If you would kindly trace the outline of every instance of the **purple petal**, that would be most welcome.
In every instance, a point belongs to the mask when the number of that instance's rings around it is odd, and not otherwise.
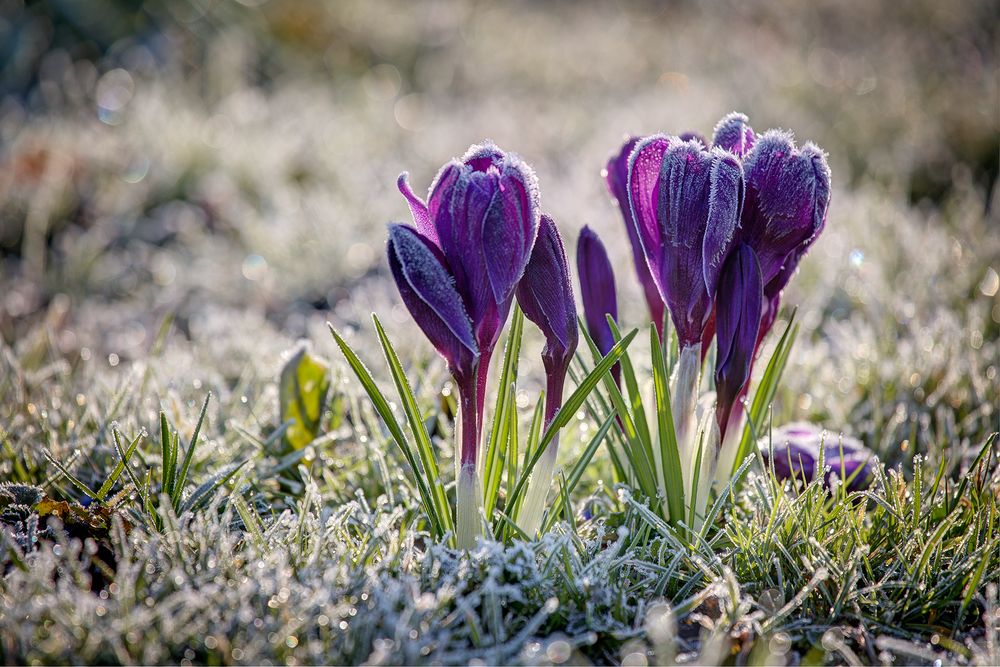
[[[730,254],[721,273],[716,304],[717,354],[715,375],[717,392],[717,422],[724,437],[734,403],[748,380],[755,352],[761,318],[763,289],[760,269],[754,252],[747,244],[742,244]]]
[[[533,172],[525,163],[508,155],[502,167],[497,185],[498,191],[498,216],[489,218],[483,230],[485,247],[489,250],[485,254],[488,273],[495,300],[499,303],[509,300],[516,284],[523,274],[538,233],[540,216],[538,204],[537,181]]]
[[[705,284],[709,295],[714,297],[719,273],[723,262],[732,248],[744,197],[744,185],[742,165],[735,157],[719,149],[714,149],[713,155],[708,216],[703,245],[702,259]]]
[[[789,134],[771,129],[759,139],[745,159],[746,194],[741,222],[743,237],[757,252],[766,285],[787,267],[787,257],[799,258],[818,235],[824,226],[830,197],[830,173],[824,155],[815,146],[807,145],[801,151],[796,149]]]
[[[504,152],[489,139],[480,144],[473,144],[461,158],[461,162],[470,167],[475,171],[486,171],[492,167],[500,168],[506,156]]]
[[[704,136],[697,132],[691,131],[690,131],[679,134],[679,140],[686,142],[693,141],[699,143],[703,149],[708,149],[708,144]]]
[[[517,299],[526,317],[537,325],[545,335],[546,344],[543,356],[547,371],[564,373],[577,346],[578,337],[575,305],[563,243],[554,222],[547,216],[543,214],[536,242],[525,270],[516,290]]]
[[[664,156],[659,186],[656,216],[662,226],[663,242],[663,260],[658,274],[653,273],[663,293],[682,346],[699,344],[702,330],[711,305],[711,298],[706,287],[703,259],[703,247],[709,216],[715,159],[712,153],[701,150],[696,142],[673,145]]]
[[[638,141],[630,156],[629,161],[627,185],[632,222],[639,239],[647,265],[661,295],[665,299],[665,291],[660,281],[662,271],[664,243],[661,224],[658,218],[660,191],[660,179],[665,155],[670,145],[670,139],[664,135],[655,135]]]
[[[440,236],[442,250],[455,277],[457,289],[462,295],[477,333],[477,340],[482,344],[485,339],[480,333],[480,326],[496,308],[497,302],[493,294],[487,270],[484,233],[486,228],[499,224],[497,220],[502,214],[497,192],[498,175],[494,172],[471,172],[466,168],[453,187],[450,204],[442,206],[439,210],[436,223]]]
[[[732,112],[719,121],[714,130],[712,145],[729,151],[740,157],[745,156],[753,146],[755,141],[754,130],[750,127],[748,118],[742,113]]]
[[[405,304],[418,325],[435,347],[445,358],[456,375],[469,372],[478,357],[478,349],[473,336],[471,323],[450,275],[445,267],[444,258],[431,241],[423,237],[412,227],[394,224],[389,227],[388,256],[393,276]]]
[[[423,236],[438,246],[438,236],[433,224],[433,220],[424,201],[414,193],[408,181],[408,172],[402,172],[398,178],[397,182],[397,186],[399,190],[407,200],[409,205],[416,230]]]
[[[618,153],[608,161],[605,171],[605,177],[609,191],[617,202],[626,228],[632,251],[635,272],[643,291],[651,317],[658,328],[662,325],[665,305],[649,269],[636,226],[633,222],[627,187],[629,157],[639,139],[634,136],[627,140]]]
[[[576,262],[587,329],[602,355],[606,355],[614,344],[614,338],[606,316],[610,314],[613,320],[618,321],[618,312],[613,269],[602,241],[589,227],[585,226],[581,231],[577,246]]]

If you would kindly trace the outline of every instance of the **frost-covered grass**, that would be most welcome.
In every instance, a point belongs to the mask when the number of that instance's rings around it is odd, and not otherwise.
[[[433,4],[299,3],[299,14],[271,8],[168,30],[183,57],[153,65],[150,41],[133,40],[111,51],[94,70],[53,50],[32,95],[4,98],[0,115],[0,481],[41,486],[42,501],[0,487],[0,658],[5,662],[439,663],[740,661],[1000,663],[1000,446],[988,439],[1000,426],[1000,242],[995,166],[997,127],[988,2],[942,12],[935,3],[911,3],[905,11],[861,1],[801,15],[778,3],[756,15],[738,7],[680,8],[665,16],[601,5],[444,10]],[[755,126],[788,125],[829,151],[835,186],[827,229],[785,295],[802,327],[774,405],[774,425],[804,418],[861,438],[883,463],[877,484],[861,496],[782,487],[753,466],[740,493],[726,502],[706,542],[685,550],[651,512],[611,484],[611,464],[601,448],[573,495],[574,516],[536,543],[485,544],[467,556],[432,544],[404,464],[328,333],[329,319],[389,389],[369,314],[377,310],[400,354],[444,461],[450,461],[454,400],[445,367],[414,329],[390,282],[382,253],[386,222],[408,216],[393,183],[403,168],[425,184],[440,163],[486,136],[523,155],[539,172],[543,204],[572,243],[585,222],[601,231],[618,271],[624,324],[644,327],[642,300],[630,274],[628,244],[597,172],[625,132],[701,130],[732,108],[746,110]],[[279,374],[301,337],[330,365],[331,384],[316,440],[293,452],[283,443]],[[206,417],[178,498],[161,497],[161,411],[178,438],[180,468],[209,391]],[[539,335],[527,331],[518,404],[530,408],[542,383]],[[564,435],[559,465],[568,467],[600,425],[584,414]],[[196,508],[188,499],[244,461],[240,469]],[[98,118],[94,104],[123,93],[131,90],[121,111]],[[115,434],[123,451],[136,441],[129,471],[119,470]],[[101,502],[89,501],[81,486],[96,492],[116,473]],[[728,48],[704,49],[703,43],[724,32]],[[130,78],[99,78],[120,65]]]

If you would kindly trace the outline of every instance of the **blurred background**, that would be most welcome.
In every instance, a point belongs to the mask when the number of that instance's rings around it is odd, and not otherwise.
[[[930,407],[956,405],[950,421],[977,433],[988,419],[997,370],[995,349],[1000,329],[1000,243],[996,189],[1000,135],[997,5],[991,0],[884,2],[865,0],[747,2],[511,2],[248,0],[0,0],[0,339],[23,361],[42,335],[59,357],[111,367],[149,355],[164,319],[172,316],[177,340],[204,349],[183,361],[186,374],[198,356],[216,371],[230,361],[233,375],[260,357],[275,365],[280,349],[306,335],[331,352],[323,322],[365,326],[371,310],[386,315],[398,333],[413,330],[388,278],[383,252],[386,222],[409,219],[395,177],[407,169],[418,192],[428,186],[439,165],[486,137],[523,156],[539,172],[543,208],[557,220],[571,253],[583,224],[597,228],[615,256],[626,321],[641,325],[644,314],[618,212],[607,196],[599,171],[627,133],[698,131],[708,136],[719,117],[735,108],[748,114],[755,128],[785,127],[828,151],[836,185],[826,234],[805,262],[787,303],[799,304],[807,333],[797,351],[790,387],[799,399],[788,409],[799,416],[854,423],[857,430],[880,435],[894,405],[871,407],[867,392],[888,387]],[[395,336],[425,356],[430,350],[417,336]]]

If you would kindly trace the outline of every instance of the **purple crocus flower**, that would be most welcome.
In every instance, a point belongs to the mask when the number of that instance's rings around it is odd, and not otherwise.
[[[733,406],[742,393],[749,379],[762,313],[763,286],[760,267],[753,249],[742,242],[730,255],[723,267],[719,280],[716,313],[718,350],[715,372],[717,398],[716,417],[720,432],[720,441],[724,440]]]
[[[577,269],[587,330],[602,355],[606,355],[616,342],[607,319],[609,314],[613,320],[618,321],[618,312],[614,273],[604,245],[596,233],[587,226],[583,227],[578,240],[576,258]]]
[[[545,422],[549,425],[561,406],[566,373],[578,343],[577,314],[564,247],[558,231],[552,219],[543,214],[535,245],[522,278],[517,287],[516,296],[525,316],[540,328],[546,340],[542,355],[546,376]],[[532,537],[539,529],[548,491],[550,487],[558,449],[558,433],[551,441],[533,469],[517,519],[520,528]]]
[[[568,368],[578,343],[577,314],[563,242],[551,217],[542,215],[536,242],[525,270],[516,290],[516,298],[526,317],[540,328],[547,340],[542,355],[547,378],[545,421],[550,421],[562,403],[563,386]]]
[[[413,192],[403,172],[397,186],[409,202],[415,228],[402,228],[422,241],[423,250],[404,253],[400,240],[406,236],[398,227],[390,234],[389,263],[396,262],[393,273],[409,311],[447,361],[458,386],[463,405],[463,426],[462,463],[474,462],[480,433],[489,361],[509,311],[515,287],[524,270],[536,238],[540,217],[536,176],[524,162],[489,142],[472,146],[460,160],[453,160],[444,166],[435,178],[426,203]],[[461,345],[447,339],[446,331],[456,335]],[[468,333],[470,329],[473,346],[469,346]],[[409,279],[401,283],[400,275]]]
[[[874,455],[858,439],[845,435],[833,436],[819,426],[806,422],[797,422],[775,429],[769,441],[765,439],[758,445],[767,466],[773,470],[778,480],[797,479],[809,483],[815,479],[821,444],[824,452],[825,469],[823,475],[825,485],[832,486],[834,476],[847,482],[847,490],[860,491],[868,487],[874,479],[873,464]],[[773,447],[773,463],[770,459],[770,451]]]
[[[757,138],[744,115],[734,113],[723,119],[716,128],[712,143],[742,156],[746,190],[737,236],[738,242],[750,248],[758,261],[762,284],[761,320],[755,338],[748,335],[752,326],[747,322],[739,331],[731,326],[723,332],[720,293],[716,315],[718,358],[720,362],[728,358],[739,360],[739,367],[717,368],[717,383],[721,372],[728,376],[720,387],[716,419],[723,434],[743,417],[742,399],[747,392],[752,365],[764,338],[773,325],[780,303],[781,292],[796,270],[799,262],[824,227],[830,196],[830,171],[823,152],[811,143],[797,149],[788,132],[769,130]],[[736,442],[723,442],[721,474],[728,474]],[[744,377],[743,386],[737,389],[734,384],[739,377]],[[704,339],[710,340],[712,331],[709,325]],[[738,297],[727,295],[727,300]]]
[[[635,226],[653,279],[663,300],[667,304],[682,348],[700,346],[702,332],[711,310],[721,267],[732,246],[743,197],[743,171],[739,160],[732,154],[719,148],[707,150],[697,141],[681,141],[679,137],[653,135],[637,143],[629,159],[628,192]]]
[[[629,157],[640,137],[629,137],[616,155],[610,158],[603,173],[609,191],[617,203],[625,225],[632,251],[634,268],[652,319],[658,331],[662,333],[665,305],[651,274],[633,218],[627,186]],[[593,336],[593,329],[588,321],[588,328]]]

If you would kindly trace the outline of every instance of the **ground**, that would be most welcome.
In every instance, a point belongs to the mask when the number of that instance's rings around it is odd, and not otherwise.
[[[829,3],[802,10],[797,3],[678,5],[374,3],[102,3],[89,21],[58,5],[0,6],[5,43],[0,128],[0,481],[41,488],[0,487],[0,656],[9,663],[561,663],[566,662],[999,663],[1000,469],[992,433],[1000,429],[1000,262],[996,29],[990,2]],[[823,486],[783,487],[754,465],[738,493],[724,502],[707,542],[687,547],[623,487],[614,488],[607,452],[601,447],[573,495],[574,516],[536,542],[486,543],[467,555],[432,542],[402,455],[378,420],[326,327],[340,330],[388,392],[391,384],[370,316],[377,312],[395,345],[424,414],[447,436],[453,421],[445,366],[415,328],[392,285],[384,255],[385,224],[410,215],[394,184],[404,169],[420,192],[443,162],[486,137],[523,156],[539,174],[542,202],[572,247],[584,223],[601,233],[616,268],[625,326],[647,326],[619,213],[605,192],[600,170],[627,133],[701,131],[735,108],[758,128],[783,127],[827,150],[835,184],[827,226],[786,293],[783,321],[795,314],[801,328],[773,407],[773,425],[804,419],[859,438],[879,456],[879,477],[867,496],[830,495]],[[330,384],[318,423],[295,449],[282,425],[280,376],[302,345],[328,366]],[[542,382],[539,334],[527,330],[518,398],[526,422]],[[598,425],[582,413],[565,434],[559,465],[570,467]],[[452,461],[446,436],[434,444]]]

